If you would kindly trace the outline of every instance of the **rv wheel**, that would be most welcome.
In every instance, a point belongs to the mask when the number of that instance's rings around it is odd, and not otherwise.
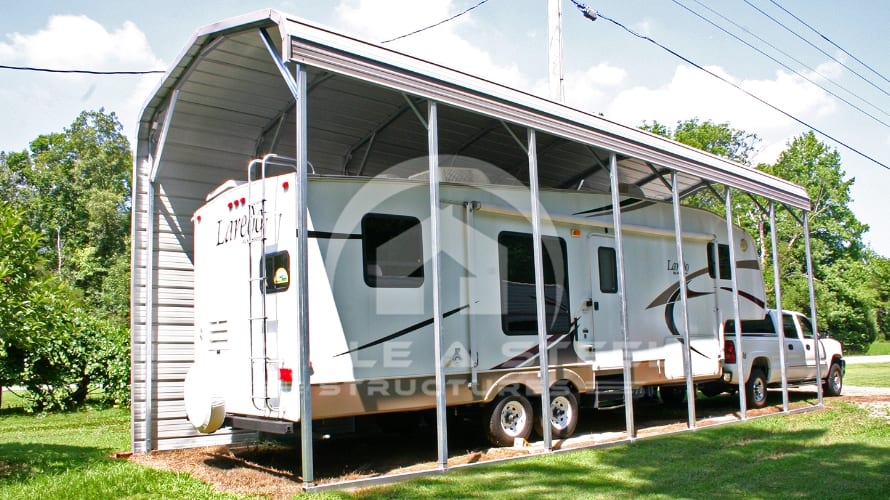
[[[507,393],[500,396],[486,407],[486,432],[489,442],[495,446],[512,446],[516,438],[527,439],[532,431],[533,415],[531,404],[525,396],[517,393]]]
[[[578,420],[579,407],[577,395],[568,387],[561,386],[552,388],[550,396],[550,408],[549,421],[551,428],[551,434],[553,438],[564,439],[572,436],[575,430]],[[537,434],[543,436],[543,427],[545,418],[542,418],[540,405],[535,405],[535,430]]]

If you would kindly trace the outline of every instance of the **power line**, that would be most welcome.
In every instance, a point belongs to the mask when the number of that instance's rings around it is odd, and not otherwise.
[[[55,69],[35,67],[20,66],[0,65],[0,69],[4,69],[39,72],[53,73],[72,74],[108,75],[140,75],[165,73],[165,70],[133,71],[100,71],[92,70],[70,69]]]
[[[483,0],[468,8],[463,11],[448,18],[431,25],[425,27],[397,37],[380,42],[382,44],[384,44],[410,36],[424,31],[435,27],[450,21],[459,17],[477,8],[489,0]]]
[[[884,76],[879,72],[846,50],[830,39],[815,28],[807,23],[773,0],[769,0],[775,5],[796,20],[820,36],[820,37],[858,62],[863,66],[885,81],[890,83],[890,79]]]
[[[675,51],[647,36],[634,31],[623,24],[575,0],[571,0],[586,18],[593,20],[600,18],[604,19],[616,25],[635,37],[645,40],[687,63],[735,88],[761,103],[802,125],[814,131],[866,159],[890,171],[889,166],[866,154],[838,139],[828,134],[746,90],[725,78],[707,69]]]
[[[842,97],[836,94],[810,78],[768,54],[719,25],[683,4],[678,0],[671,0],[677,5],[730,36],[791,72],[797,75],[858,111],[886,127],[890,128],[890,124],[878,118]],[[863,98],[827,78],[811,68],[808,68],[834,84],[851,95],[864,102],[870,105],[885,115],[890,116],[887,112],[870,103]],[[720,17],[726,18],[717,13],[697,0],[692,0]],[[772,47],[772,45],[746,30],[745,31]],[[786,56],[791,57],[781,51]],[[792,57],[793,60],[798,61]]]
[[[795,36],[823,54],[836,62],[876,89],[888,96],[890,96],[890,92],[886,91],[858,72],[848,66],[838,59],[817,46],[791,29],[787,26],[747,0],[742,0],[747,4],[754,9]]]

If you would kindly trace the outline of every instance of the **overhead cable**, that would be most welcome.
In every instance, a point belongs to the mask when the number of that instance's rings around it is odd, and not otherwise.
[[[890,124],[882,120],[867,112],[858,106],[831,91],[801,72],[794,69],[741,38],[697,12],[684,5],[678,0],[671,0],[677,5],[732,37],[791,72],[797,75],[853,108],[886,127],[890,128]],[[832,81],[836,85],[850,94],[862,101],[870,105],[885,115],[890,116],[889,114],[852,92]],[[692,0],[702,5],[698,0]],[[709,7],[705,6],[704,7],[713,12]]]
[[[633,36],[647,41],[685,62],[735,88],[761,103],[800,124],[814,131],[864,158],[890,171],[890,166],[883,163],[861,151],[832,136],[784,110],[774,105],[725,78],[705,68],[697,63],[660,43],[650,37],[634,31],[618,21],[611,18],[575,0],[571,0],[584,16],[592,20],[602,18],[621,28]]]
[[[890,84],[890,80],[879,72],[843,48],[823,34],[815,28],[779,4],[774,0],[769,0],[775,5],[796,20],[817,34],[823,39],[846,54],[879,77]]]
[[[481,1],[459,13],[436,23],[400,36],[380,42],[381,44],[385,44],[397,40],[419,33],[443,24],[459,17],[477,8],[489,0],[481,0]]]
[[[758,7],[754,5],[748,0],[742,0],[748,5],[793,35],[836,62],[867,83],[886,95],[890,97],[890,92],[880,87],[852,68],[848,66],[841,61],[824,50],[820,48],[793,30]]]
[[[165,70],[131,71],[105,71],[74,69],[55,69],[35,67],[20,66],[0,65],[0,69],[5,69],[27,71],[52,73],[73,74],[107,75],[140,75],[165,73]]]

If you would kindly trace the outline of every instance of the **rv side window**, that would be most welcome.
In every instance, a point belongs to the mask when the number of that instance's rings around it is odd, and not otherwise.
[[[501,310],[503,332],[509,335],[531,335],[537,333],[537,316],[532,235],[523,233],[501,232],[498,237],[499,249],[499,263],[501,287]],[[567,262],[565,241],[561,238],[545,236],[542,239],[543,250],[545,318],[548,332],[559,333],[567,333],[570,328]]]
[[[717,278],[717,271],[719,268],[719,275],[720,279],[732,279],[729,246],[722,244],[716,245],[717,251],[715,256],[715,244],[709,243],[707,248],[708,256],[708,264],[709,274],[711,278]]]
[[[384,288],[415,288],[423,285],[423,260],[422,233],[420,220],[414,217],[385,214],[366,214],[361,223],[362,235],[364,278],[366,284],[371,287]]]
[[[617,293],[618,289],[617,272],[617,266],[616,253],[614,248],[606,247],[598,247],[598,261],[600,289],[601,293]]]
[[[283,251],[265,255],[264,262],[265,289],[266,293],[277,293],[286,291],[289,287],[290,277],[289,252]]]

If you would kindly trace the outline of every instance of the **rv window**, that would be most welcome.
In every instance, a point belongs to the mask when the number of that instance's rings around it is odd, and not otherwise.
[[[264,262],[265,289],[266,293],[277,293],[285,291],[289,288],[290,278],[289,253],[285,251],[265,255]]]
[[[423,260],[422,233],[420,220],[414,217],[385,214],[368,214],[363,217],[361,225],[362,231],[364,281],[369,287],[385,288],[415,288],[423,285]]]
[[[719,275],[720,279],[732,279],[729,246],[724,244],[717,245],[717,255],[715,255],[715,244],[709,243],[707,248],[708,256],[708,264],[709,274],[711,278],[717,278],[717,269],[719,269]]]
[[[498,237],[501,292],[502,330],[509,335],[518,335],[537,334],[537,317],[532,236],[528,234],[509,232],[501,232]],[[542,240],[543,250],[545,318],[548,332],[565,333],[569,331],[570,327],[567,262],[565,241],[561,238],[544,236]]]
[[[598,259],[600,290],[603,293],[617,293],[618,289],[616,252],[614,248],[608,247],[598,247]]]

